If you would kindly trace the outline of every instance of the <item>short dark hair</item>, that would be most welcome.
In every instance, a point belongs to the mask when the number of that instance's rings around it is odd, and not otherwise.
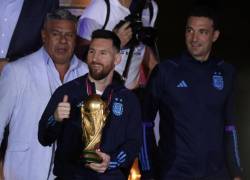
[[[65,20],[74,21],[72,22],[77,23],[77,17],[73,15],[70,11],[67,10],[62,8],[59,8],[53,11],[54,12],[47,13],[46,17],[44,21],[45,24],[47,21],[54,20]]]
[[[120,50],[121,42],[118,36],[113,32],[108,30],[99,29],[94,31],[93,31],[92,35],[92,39],[96,39],[100,38],[113,40],[112,41],[113,45],[119,52]]]
[[[197,17],[205,17],[211,19],[213,22],[213,26],[215,30],[219,30],[220,29],[219,24],[220,19],[218,11],[218,8],[216,7],[212,4],[201,2],[200,3],[196,3],[190,8],[188,13],[187,15],[187,19],[192,16]]]

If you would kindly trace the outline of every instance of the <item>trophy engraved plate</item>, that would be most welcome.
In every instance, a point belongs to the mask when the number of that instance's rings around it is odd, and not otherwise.
[[[88,97],[84,103],[80,106],[81,114],[81,121],[83,134],[82,135],[83,141],[85,145],[82,153],[81,160],[85,163],[90,163],[92,162],[99,163],[103,160],[96,154],[95,150],[99,148],[100,143],[102,135],[102,130],[105,125],[107,117],[109,113],[108,106],[106,102],[102,100],[100,95],[94,94]]]

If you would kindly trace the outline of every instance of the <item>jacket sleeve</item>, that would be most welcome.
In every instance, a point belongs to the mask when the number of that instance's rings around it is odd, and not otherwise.
[[[4,68],[0,76],[0,144],[2,141],[5,128],[10,121],[16,105],[17,101],[18,92],[22,89],[22,81],[17,81],[16,76],[18,74],[15,70],[15,67],[11,64],[7,64]]]
[[[131,96],[126,97],[126,100],[130,103],[126,103],[127,105],[128,106],[124,107],[128,109],[127,117],[126,118],[126,131],[125,129],[126,138],[125,142],[113,153],[111,154],[111,158],[110,162],[109,167],[110,170],[116,168],[124,168],[125,170],[129,170],[139,152],[141,146],[142,140],[141,114],[141,110],[139,102],[134,94]]]
[[[39,122],[38,136],[39,142],[44,146],[52,145],[59,135],[63,126],[63,122],[59,122],[55,121],[54,117],[54,113],[57,107],[58,103],[62,101],[63,99],[63,95],[61,95],[60,90],[60,88],[55,91],[46,107],[45,111],[43,113],[41,118]]]
[[[90,41],[91,40],[91,36],[92,32],[96,30],[97,29],[101,29],[102,27],[101,25],[97,23],[94,19],[86,18],[82,18],[84,19],[80,19],[78,23],[77,34],[82,38]]]
[[[79,19],[78,24],[77,31],[77,35],[81,37],[82,39],[91,40],[91,35],[93,31],[98,29],[102,29],[106,19],[107,10],[107,6],[104,0],[102,1],[92,1],[84,11]]]
[[[225,105],[225,127],[226,149],[227,159],[227,163],[230,173],[232,177],[242,176],[242,170],[240,162],[240,158],[238,146],[238,140],[237,129],[235,123],[236,119],[235,100],[234,94],[235,96],[235,80],[234,73],[233,72],[232,83],[233,81],[230,92]]]
[[[154,169],[155,165],[154,165],[156,157],[156,141],[154,133],[154,121],[158,110],[160,97],[162,97],[162,76],[160,71],[159,66],[156,66],[152,72],[148,83],[146,89],[145,97],[142,105],[142,109],[143,131],[143,143],[139,156],[139,162],[142,173],[143,178],[150,178],[154,177],[155,170]]]

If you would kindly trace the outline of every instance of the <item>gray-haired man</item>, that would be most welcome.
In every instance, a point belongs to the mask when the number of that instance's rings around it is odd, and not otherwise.
[[[42,113],[51,96],[55,89],[63,84],[80,76],[87,72],[87,66],[79,60],[72,54],[75,46],[76,18],[66,10],[59,9],[47,15],[42,32],[43,47],[34,53],[24,57],[14,62],[7,64],[4,68],[0,78],[0,131],[0,142],[2,141],[4,129],[9,123],[9,130],[8,143],[4,163],[4,178],[7,180],[32,180],[30,179],[43,180],[48,179],[51,167],[52,151],[52,147],[42,147],[38,141],[37,135],[38,123]]]

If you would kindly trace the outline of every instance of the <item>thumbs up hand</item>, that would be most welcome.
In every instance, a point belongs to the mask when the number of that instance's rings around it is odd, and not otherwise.
[[[69,96],[65,95],[64,94],[63,101],[59,103],[54,114],[54,117],[56,121],[61,122],[64,120],[62,119],[66,119],[70,117],[70,111],[71,107],[69,102],[68,101],[68,97]]]

